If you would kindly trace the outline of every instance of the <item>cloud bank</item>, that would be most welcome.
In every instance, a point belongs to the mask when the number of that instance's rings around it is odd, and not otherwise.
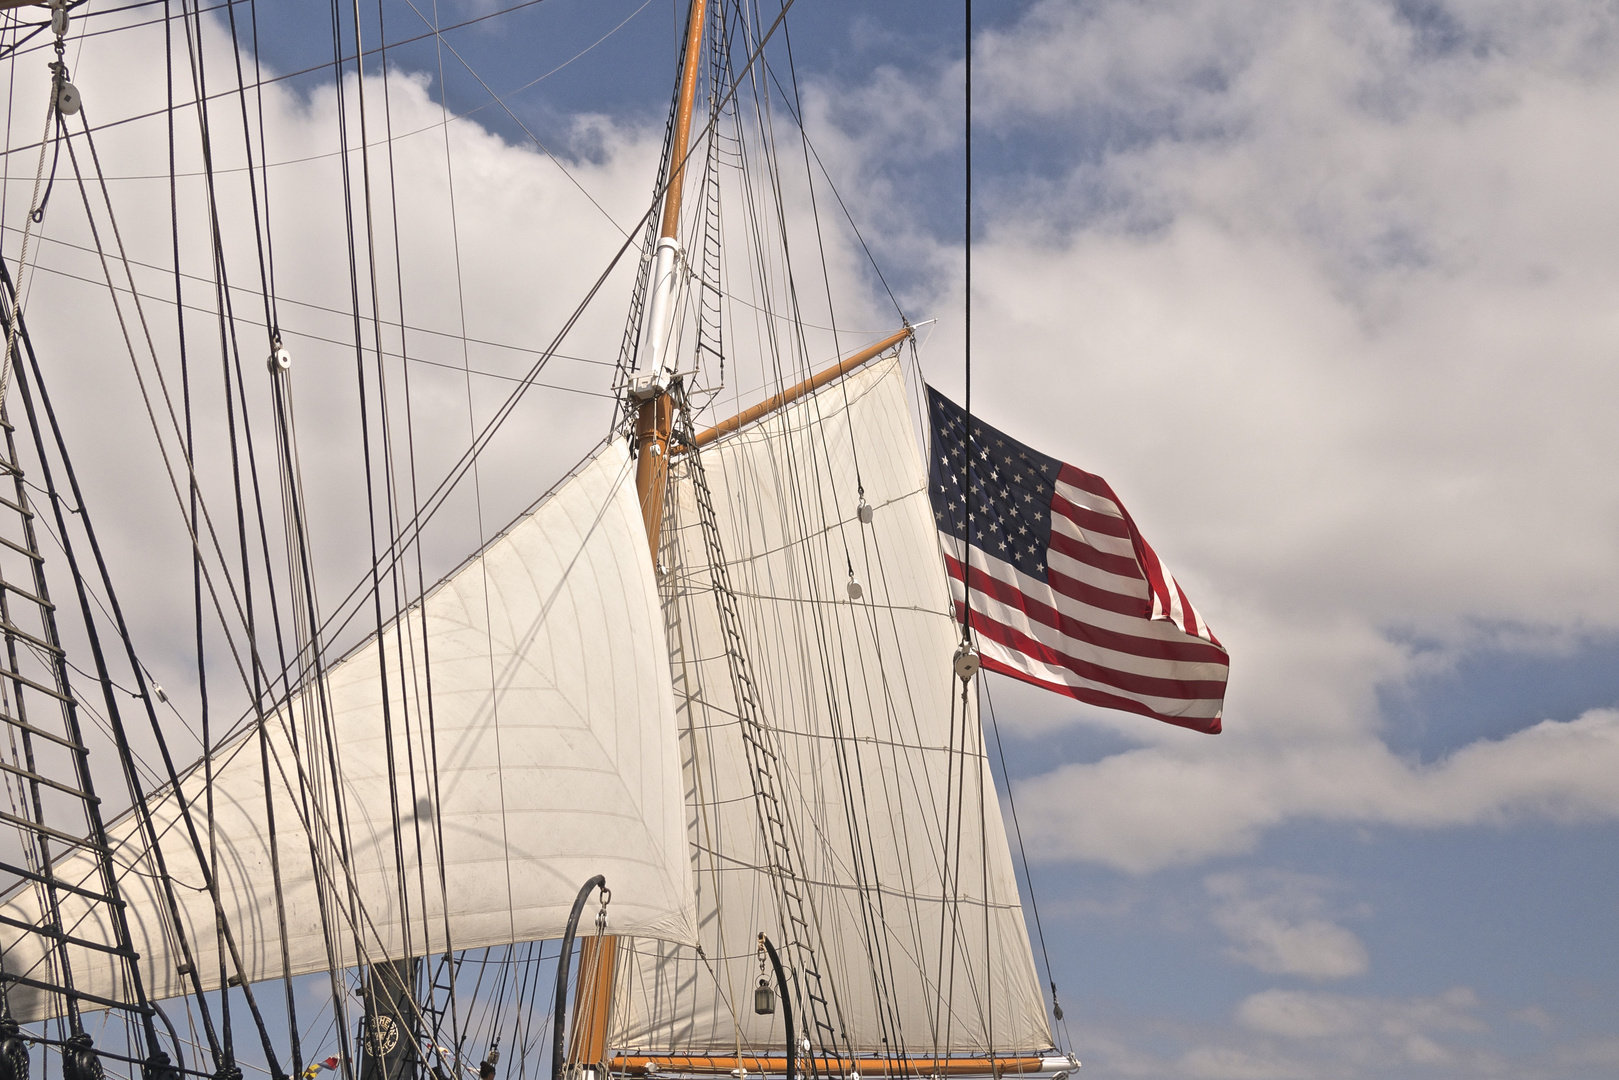
[[[1329,918],[1322,883],[1305,875],[1272,873],[1260,875],[1216,874],[1204,879],[1205,890],[1216,902],[1212,918],[1232,943],[1227,955],[1264,973],[1301,975],[1314,980],[1338,979],[1365,973],[1369,960],[1365,945],[1351,932]]]
[[[1211,741],[1019,695],[1027,732],[1081,719],[1144,744],[1093,763],[1063,766],[1025,785],[1039,858],[1096,860],[1137,873],[1251,849],[1266,830],[1295,819],[1419,827],[1614,819],[1619,733],[1613,711],[1522,716],[1510,737],[1449,747],[1440,761],[1411,762],[1390,749],[1377,696],[1485,646],[1580,647],[1619,628],[1619,493],[1609,481],[1619,445],[1609,403],[1618,395],[1619,208],[1607,179],[1619,165],[1619,12],[1594,4],[1047,2],[979,39],[975,81],[986,151],[973,308],[976,403],[990,421],[1108,478],[1233,653],[1225,735]],[[895,219],[886,201],[906,180],[880,153],[886,141],[930,161],[958,119],[960,64],[907,75],[888,70],[857,91],[825,90],[819,111],[845,163],[865,176],[876,220]],[[892,243],[935,275],[917,292],[930,313],[959,310],[959,249],[896,226]],[[923,361],[946,389],[960,382],[961,326],[946,319]]]

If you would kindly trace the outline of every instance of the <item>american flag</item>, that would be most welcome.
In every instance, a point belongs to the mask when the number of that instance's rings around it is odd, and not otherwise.
[[[929,490],[960,620],[970,576],[972,621],[983,666],[1099,706],[1130,711],[1203,732],[1219,733],[1228,670],[1228,655],[1103,479],[1033,450],[972,416],[959,407],[930,387],[927,391],[932,433]],[[964,552],[972,573],[963,572]]]

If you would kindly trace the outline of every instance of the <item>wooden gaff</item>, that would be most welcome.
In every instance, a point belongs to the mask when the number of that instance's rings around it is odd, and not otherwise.
[[[858,351],[845,359],[757,404],[695,435],[694,444],[699,448],[723,436],[738,430],[788,405],[890,350],[912,335],[912,328],[906,327],[880,341]]]

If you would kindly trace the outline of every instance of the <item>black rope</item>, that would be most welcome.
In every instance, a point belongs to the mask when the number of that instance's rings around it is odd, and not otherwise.
[[[1015,802],[1012,780],[1008,768],[991,695],[987,683],[984,689],[984,698],[989,704],[991,724],[1001,765],[1001,771],[1006,787],[1008,803],[1014,822],[1014,833],[1017,839],[1020,857],[1023,863],[1025,880],[1028,884],[1030,904],[1035,919],[1038,938],[1051,992],[1054,1018],[1059,1024],[1064,1020],[1064,1014],[1057,997],[1057,988],[1044,934],[1031,870],[1024,842]]]
[[[53,95],[50,109],[55,122],[56,134],[53,139],[52,162],[45,189],[38,206],[31,212],[30,218],[36,225],[43,222],[57,174],[62,141],[67,135],[65,120],[57,107],[57,92],[61,84],[53,77]],[[65,67],[59,77],[64,83],[66,78]]]
[[[287,1013],[293,1076],[302,1075],[303,1059],[291,970],[290,949],[270,763],[271,751],[262,695],[265,689],[274,690],[273,677],[266,688],[261,682],[262,664],[254,663],[252,692],[265,795],[266,823],[282,965],[283,992]],[[230,21],[256,240],[261,291],[264,300],[271,358],[281,346],[275,299],[275,279],[271,239],[268,173],[263,169],[263,215],[261,220],[258,188],[253,179],[252,135],[247,112],[245,84],[234,7],[230,7]],[[285,691],[290,698],[292,686],[280,614],[265,511],[247,393],[233,319],[232,348],[237,397],[242,402],[241,419],[272,628]],[[247,638],[251,653],[257,658],[259,650],[255,626],[246,532],[242,517],[242,498],[235,429],[231,426],[231,447],[244,582],[244,599],[248,617]],[[265,160],[262,88],[257,98],[261,163]],[[258,75],[256,1],[250,0],[255,70]],[[222,294],[228,302],[230,290],[221,250],[218,256]],[[225,377],[228,400],[231,371],[227,370]]]
[[[902,1055],[905,1041],[896,1003],[885,987],[894,981],[892,952],[882,931],[887,925],[883,902],[883,883],[865,849],[875,849],[863,762],[857,749],[851,756],[839,742],[839,769],[847,768],[845,758],[852,757],[854,778],[845,782],[851,835],[855,842],[856,875],[864,900],[861,909],[866,948],[878,999],[886,1005],[880,1016],[884,1043]],[[784,88],[771,65],[765,67],[797,126],[804,152],[804,166],[833,338],[834,355],[840,355],[836,317],[819,208],[810,161],[811,148],[801,120],[802,106],[789,29],[782,28],[792,94]],[[863,504],[865,493],[854,424],[848,426],[850,456],[854,466],[858,497]],[[840,650],[846,693],[853,700],[847,655]],[[849,411],[848,380],[838,381],[845,412]],[[853,580],[852,555],[844,541],[845,566]],[[830,449],[822,438],[821,447],[827,470],[831,470]],[[855,654],[864,675],[865,659],[863,651]],[[858,781],[859,809],[856,813],[854,782]],[[871,705],[868,679],[861,682],[867,689],[867,705]],[[864,844],[860,843],[862,822],[864,826]],[[814,403],[820,421],[818,397]],[[865,530],[860,531],[864,548]]]
[[[215,825],[210,703],[206,673],[202,553],[200,547],[193,547],[194,634],[204,775],[210,873],[217,875],[217,847]],[[219,962],[220,1025],[221,1039],[218,1067],[222,1075],[235,1068],[226,949],[223,944],[223,921],[217,919],[215,929]],[[183,349],[180,354],[180,371],[186,460],[196,461],[192,411],[191,374],[187,354]],[[205,84],[201,83],[200,42],[196,40],[182,0],[182,11],[194,86],[205,93]],[[188,527],[193,536],[197,534],[199,521],[199,486],[193,471],[188,482]],[[206,108],[198,116],[205,173],[212,179]],[[216,293],[218,267],[216,254]]]
[[[353,0],[351,14],[354,23],[359,139],[367,266],[367,282],[376,368],[383,488],[382,501],[390,547],[397,538],[397,502],[393,476],[392,423],[388,411],[387,380],[383,351],[375,215],[373,201],[364,68],[364,54],[359,0]],[[401,933],[407,958],[412,934],[408,877],[405,867],[404,843],[387,650],[383,647],[385,620],[383,611],[381,582],[377,571],[376,512],[364,376],[360,380],[361,427],[373,569],[373,605],[379,665],[378,677],[382,706],[382,730],[389,795],[389,819],[395,859],[395,876],[401,908]],[[401,704],[408,715],[408,702],[403,661],[403,635],[395,635],[401,661],[399,673]],[[394,560],[387,569],[396,611],[400,606],[399,560]],[[363,355],[363,349],[357,345],[357,363]],[[402,290],[402,274],[395,274]],[[351,252],[354,239],[351,225],[350,240]],[[393,145],[387,144],[391,161]]]
[[[379,555],[378,562],[404,557],[402,546],[418,535],[445,504],[454,489],[470,470],[472,460],[481,453],[513,412],[534,381],[579,322],[631,246],[638,246],[633,233],[659,210],[666,184],[660,185],[647,209],[545,348],[538,351],[538,358],[510,395],[497,408],[468,449],[462,453],[442,480],[431,490],[421,510],[405,523],[398,539]],[[345,615],[351,604],[363,604],[367,594],[364,581],[372,571],[368,568],[320,629],[335,636],[358,614],[359,606]],[[761,37],[744,65],[744,73],[753,68],[772,35],[783,23],[795,0],[785,0],[779,13]],[[341,65],[354,57],[343,55],[335,37],[337,25],[334,21],[334,66],[341,81]],[[736,95],[738,88],[734,84],[716,108],[722,110]],[[345,111],[343,95],[338,94],[339,124]],[[347,169],[347,155],[342,160]]]
[[[190,957],[171,880],[162,868],[163,859],[156,830],[143,795],[134,757],[125,733],[95,619],[91,611],[87,585],[69,538],[62,499],[53,496],[50,501],[63,545],[113,730],[121,769],[160,870],[171,916],[189,965]],[[4,263],[0,260],[0,283],[10,304],[9,318],[17,320],[18,337],[29,364],[17,363],[13,373],[22,396],[42,474],[48,490],[55,494],[56,488],[30,385],[30,369],[76,504],[81,507],[80,519],[110,597],[110,591],[88,511],[82,511],[83,502],[72,464],[44,386],[42,375],[16,300],[15,286]],[[124,910],[118,905],[110,913],[121,944],[132,953]],[[138,964],[130,964],[128,973],[137,1001],[146,1004],[144,985]],[[98,841],[105,850],[107,842],[96,804],[88,804],[86,810]],[[74,709],[70,703],[64,714],[71,740],[83,746],[82,736],[78,733]],[[154,1055],[159,1052],[157,1038],[149,1010],[144,1018],[148,1045]],[[117,895],[116,882],[109,865],[104,866],[108,895]],[[76,1004],[70,999],[68,1006],[75,1035],[79,1032]],[[202,994],[191,965],[197,994]]]
[[[122,638],[144,700],[149,723],[157,742],[193,851],[211,888],[212,878],[188,803],[180,789],[178,775],[149,697],[145,697],[144,673],[137,662],[117,600],[73,469],[34,358],[30,355],[30,363],[34,365],[42,403],[64,465],[82,525],[85,530],[103,587],[113,612],[114,622]],[[210,1051],[218,1065],[221,1052],[194,959],[180,919],[180,911],[156,832],[145,804],[145,798],[131,768],[128,780],[134,802],[144,816],[153,857],[165,887],[175,934],[181,949],[209,1040]],[[122,721],[98,638],[92,637],[92,649],[99,678],[103,679],[109,720],[122,747],[129,746],[122,734]],[[67,145],[97,252],[103,252],[89,197],[72,143],[69,139]],[[88,122],[81,109],[87,144],[94,155],[94,144],[90,139]],[[88,599],[80,597],[87,624],[91,622]],[[66,540],[65,521],[59,519],[59,529]],[[126,749],[121,749],[120,754],[131,753]],[[81,577],[75,569],[75,579]]]
[[[320,641],[310,552],[294,444],[291,401],[281,376],[271,379],[278,458],[283,474],[283,502],[287,515],[295,623],[302,617],[294,632],[308,635],[307,649],[301,647],[293,663],[306,665],[298,674],[308,671],[307,685],[312,687],[318,721],[330,729],[325,657]],[[341,965],[335,948],[333,898],[327,889],[316,889],[323,939],[329,956],[329,981],[335,1026],[343,1056],[348,1056],[347,998],[338,972]],[[289,736],[299,784],[298,793],[305,822],[314,821],[314,757],[306,770],[296,739]],[[305,834],[313,869],[332,878],[331,870],[322,864],[319,839],[313,827]],[[289,701],[293,671],[288,667]],[[352,1073],[345,1066],[345,1076],[352,1080]]]
[[[348,149],[347,95],[344,83],[346,62],[359,57],[359,25],[355,25],[356,56],[344,58],[342,50],[342,5],[340,0],[332,0],[333,65],[339,146],[345,150],[340,159],[350,300],[359,397],[362,447],[366,479],[368,518],[372,555],[370,575],[372,600],[380,606],[376,545],[372,469],[370,454],[371,435],[369,430],[358,258],[355,248],[355,218],[352,181]],[[331,717],[325,717],[328,766],[331,771],[333,808],[338,827],[343,865],[352,864],[340,780],[342,772],[337,756],[337,737]],[[354,940],[355,956],[362,959],[366,954],[359,927],[357,887],[352,875],[347,875],[348,917]],[[349,1055],[344,1053],[345,1080],[355,1080]],[[363,69],[356,70],[356,77],[363,83]],[[380,632],[380,609],[376,617]],[[347,1027],[346,1014],[342,1026]]]
[[[972,0],[964,0],[964,51],[965,57],[964,120],[965,153],[964,158],[964,382],[963,477],[962,533],[964,538],[963,579],[962,642],[965,647],[971,643],[971,613],[972,542],[969,522],[972,518],[972,367],[971,362],[972,320]]]
[[[265,288],[273,325],[279,325],[276,283],[267,150],[264,120],[263,84],[257,17],[257,0],[249,0],[249,13],[252,49],[254,61],[254,80],[253,87],[255,92],[264,204],[264,225],[262,237],[265,251]],[[238,73],[238,90],[245,97],[245,88]]]
[[[354,25],[360,157],[367,267],[367,280],[376,368],[383,487],[382,500],[390,549],[398,545],[398,503],[393,467],[392,424],[388,409],[387,378],[382,342],[381,290],[379,284],[375,211],[373,202],[360,1],[354,0],[351,12]],[[387,654],[382,647],[384,623],[377,543],[375,495],[361,346],[357,332],[357,368],[360,372],[361,427],[372,557],[372,595],[378,653],[382,717],[396,881],[401,905],[401,931],[407,957],[410,951],[411,927],[408,877],[405,865],[404,833],[399,806],[399,784]],[[403,634],[395,635],[400,658],[398,675],[407,743],[409,703],[405,674]],[[393,559],[387,569],[396,611],[402,609],[399,559]],[[352,216],[349,224],[351,283],[356,276]],[[392,199],[396,262],[398,254],[397,199]],[[391,137],[391,115],[386,86],[386,65],[383,70],[385,109],[389,113],[388,129]],[[400,319],[403,323],[403,275],[396,272],[401,304]],[[388,142],[391,198],[393,194],[391,138]],[[360,324],[356,307],[356,331]]]
[[[543,3],[546,0],[524,0],[508,7],[485,13],[442,28],[439,32],[448,32]],[[126,33],[131,30],[165,21],[160,18],[141,23],[112,26],[102,30],[80,32],[77,37],[83,39],[110,33]],[[263,80],[261,85],[272,84],[323,70],[327,65],[323,62]],[[389,47],[393,48],[423,40],[435,35],[430,31],[390,43]],[[160,114],[163,110],[152,111],[107,124],[102,127],[112,127],[135,120],[151,118]],[[225,0],[225,2],[192,9],[199,15],[218,10],[242,0]],[[14,151],[37,148],[39,143],[10,149]],[[37,25],[35,34],[51,25],[47,22]],[[42,44],[21,52],[25,53],[48,47]],[[342,58],[344,63],[354,60],[355,56],[349,55]],[[213,96],[225,96],[232,91],[225,91]]]
[[[258,261],[260,284],[265,314],[265,325],[270,329],[272,353],[276,346],[275,337],[278,327],[278,318],[274,306],[273,283],[267,262],[268,205],[265,206],[261,220],[259,186],[253,181],[254,167],[252,129],[247,106],[247,87],[241,59],[241,49],[234,2],[227,5],[228,23],[231,35],[231,50],[234,61],[239,105],[243,131],[245,166],[249,181],[249,191]],[[263,171],[266,205],[268,199],[268,174],[267,170]],[[260,134],[262,140],[262,95],[259,112]]]
[[[854,775],[850,767],[844,715],[837,702],[853,700],[847,653],[840,636],[833,633],[820,604],[811,607],[817,665],[825,690],[825,700],[837,755],[836,779],[850,837],[856,881],[860,886],[862,943],[875,990],[881,995],[882,974],[881,947],[875,944],[870,894],[881,885],[869,878],[869,814],[862,815],[857,808]],[[780,161],[776,153],[769,83],[750,62],[748,76],[753,85],[754,117],[758,130],[764,177],[775,212],[772,223],[780,248],[781,266],[792,331],[785,346],[799,374],[808,375],[809,353],[791,255]],[[809,520],[809,491],[823,523],[833,519],[826,510],[823,465],[830,474],[829,449],[823,439],[812,443],[808,461],[799,463],[794,444],[784,443],[784,454],[789,460],[778,481],[794,493],[788,504],[796,511],[795,523],[804,537],[816,533]],[[848,1040],[842,997],[835,982],[824,987],[848,1055],[854,1056]],[[783,348],[773,319],[767,326],[775,379],[783,386],[787,381],[782,361]],[[761,269],[770,265],[762,223],[755,216],[750,232]],[[853,581],[852,556],[841,528],[838,532],[848,576]],[[820,534],[828,567],[832,566],[831,529],[821,529]],[[804,1021],[818,1033],[820,1021],[809,1008]],[[824,432],[817,397],[809,402]],[[879,1015],[879,1023],[888,1033],[890,1017]],[[745,154],[742,158],[744,177],[752,177]],[[835,635],[838,639],[837,656],[827,642]],[[823,578],[812,570],[808,580],[818,582]],[[868,826],[864,837],[859,823],[863,816]],[[841,700],[837,687],[840,672],[843,685]],[[838,1054],[835,1047],[824,1047],[829,1056]],[[762,21],[755,2],[755,22]],[[768,62],[757,67],[769,71]]]
[[[903,322],[908,322],[903,308],[886,279],[876,258],[854,218],[830,173],[813,144],[803,123],[801,101],[795,107],[798,97],[796,73],[790,65],[789,69],[793,76],[794,91],[792,100],[787,99],[786,90],[782,90],[784,103],[798,128],[807,153],[814,161],[825,183],[837,201],[838,205],[862,249],[871,267]],[[773,69],[768,69],[772,79],[781,88]]]
[[[251,665],[251,699],[263,740],[263,667],[260,661],[241,473],[241,456],[236,427],[237,395],[230,384],[233,359],[240,385],[240,355],[219,214],[210,118],[208,114],[203,36],[200,16],[184,20],[194,84],[199,99],[198,122],[203,160],[221,351],[222,372],[242,575],[242,606]],[[198,665],[211,880],[219,881],[211,741],[211,711],[207,704],[204,656],[202,588],[203,572],[200,548],[194,548],[194,588]],[[225,1061],[221,1070],[234,1076],[240,1072],[235,1062],[230,1009],[230,981],[226,964],[226,949],[220,949],[221,1015]],[[277,1052],[232,943],[229,951],[237,966],[242,990],[272,1071],[281,1073]],[[196,462],[188,372],[182,367],[187,461]],[[201,491],[192,472],[190,485],[191,535],[198,534]],[[229,941],[229,924],[219,919],[222,945]],[[243,425],[247,424],[246,397],[240,396]],[[259,226],[255,196],[254,218],[256,232]],[[238,54],[237,73],[241,82],[239,49],[232,49]],[[231,8],[232,32],[235,41],[234,12]]]
[[[389,219],[393,252],[396,303],[399,313],[400,357],[408,355],[406,332],[404,328],[406,306],[398,208],[397,179],[392,122],[390,78],[383,5],[379,3],[377,9],[378,40],[384,43],[380,53],[385,129],[383,142],[387,152],[387,173],[389,189]],[[415,496],[416,480],[414,430],[410,382],[410,365],[402,362],[401,369],[405,406],[405,428],[411,492]],[[407,755],[411,753],[410,720],[405,674],[409,670],[405,657],[406,635],[399,632],[396,636],[400,667],[402,714]],[[401,593],[397,561],[390,571],[394,586],[394,603],[397,610],[403,610],[409,598],[409,586]],[[392,485],[392,459],[390,455],[390,534],[395,535],[398,495]],[[417,796],[413,759],[407,757],[407,768],[412,806],[416,806]],[[420,821],[413,815],[418,866],[421,871],[422,843]],[[422,898],[424,945],[427,941],[425,880],[422,881]],[[375,331],[379,360],[379,378],[382,350],[380,312]],[[421,552],[419,542],[416,547],[419,591],[421,584]],[[409,942],[408,905],[401,894],[406,916],[404,939]],[[402,852],[398,855],[401,874],[404,866]]]

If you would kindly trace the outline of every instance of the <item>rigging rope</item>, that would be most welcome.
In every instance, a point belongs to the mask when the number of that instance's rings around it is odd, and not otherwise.
[[[973,519],[972,495],[975,490],[971,482],[973,468],[970,431],[972,423],[972,83],[972,0],[964,0],[964,138],[965,142],[964,165],[964,412],[966,417],[962,437],[963,454],[962,473],[963,596],[961,641],[963,649],[971,648],[971,633],[972,543],[969,522]]]
[[[1024,875],[1029,888],[1030,904],[1036,922],[1037,934],[1052,996],[1052,1007],[1054,1018],[1063,1028],[1065,1038],[1063,1046],[1065,1050],[1072,1048],[1072,1043],[1066,1039],[1067,1031],[1063,1011],[1057,997],[1057,987],[1040,916],[1031,869],[1027,855],[1015,802],[1012,780],[1007,764],[988,682],[983,687],[984,700],[989,704],[992,728],[1001,765],[1001,772],[1006,784],[1008,806],[1011,810],[1020,857],[1024,865]]]
[[[449,130],[446,123],[443,129],[445,156],[447,203],[450,219],[456,282],[457,315],[462,336],[462,362],[465,369],[464,381],[469,436],[475,441],[477,436],[474,403],[470,373],[470,354],[464,339],[467,326],[464,279],[453,158],[450,151]],[[485,643],[489,658],[488,668],[492,686],[495,682],[495,665],[489,581],[486,564],[480,563],[480,571],[485,621]],[[476,455],[471,462],[476,528],[481,552],[486,541],[481,474]],[[504,871],[510,931],[515,938],[513,887],[510,862],[505,860]],[[494,726],[497,764],[503,764],[505,753],[497,704],[492,710],[491,719]],[[509,844],[505,814],[506,794],[503,769],[498,789],[503,847]],[[443,51],[449,45],[441,33],[435,33],[435,51],[441,87],[445,85]],[[437,0],[433,0],[433,26],[437,27],[439,16]],[[441,92],[441,117],[448,107]],[[417,494],[413,476],[413,508],[420,504],[415,502]],[[472,71],[452,46],[451,53]],[[487,89],[487,84],[473,72],[475,78]],[[412,2],[411,7],[420,17],[421,13]],[[442,882],[444,873],[441,857],[440,873]]]
[[[20,284],[26,271],[29,245],[34,225],[43,220],[44,205],[40,193],[44,172],[46,150],[53,121],[58,121],[57,104],[58,77],[53,71],[52,90],[46,112],[45,131],[39,144],[40,150],[32,194],[18,258],[15,280]],[[18,328],[21,320],[14,316],[8,329],[4,357],[0,361],[0,407],[4,406],[15,360]],[[15,316],[20,316],[23,307],[21,294],[13,294],[16,300]]]

